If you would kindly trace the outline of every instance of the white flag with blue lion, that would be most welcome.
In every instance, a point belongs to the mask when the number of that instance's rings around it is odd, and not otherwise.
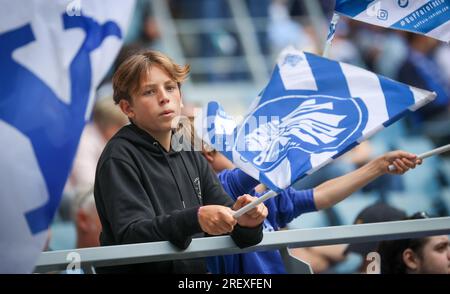
[[[414,111],[436,98],[434,93],[416,88],[394,81],[357,67],[289,48],[282,52],[268,84],[253,104],[251,109],[239,125],[232,117],[227,115],[218,103],[212,101],[201,116],[197,116],[195,123],[195,130],[202,139],[223,153],[245,172],[275,191],[285,189],[299,179],[319,169],[377,132],[393,123],[411,111]]]
[[[96,88],[111,66],[123,42],[134,5],[134,1],[94,0],[90,1],[68,0],[41,1],[37,0],[0,0],[0,138],[0,273],[30,273],[48,237],[47,230],[57,210],[65,183],[67,179],[84,125],[91,115]]]

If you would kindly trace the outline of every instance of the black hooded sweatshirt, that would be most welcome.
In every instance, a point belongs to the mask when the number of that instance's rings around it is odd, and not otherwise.
[[[204,237],[197,216],[198,208],[203,205],[222,205],[231,207],[234,201],[225,193],[216,176],[200,152],[186,151],[166,151],[152,136],[135,125],[131,124],[122,128],[107,144],[100,158],[97,166],[94,192],[97,210],[102,224],[102,232],[100,236],[101,246],[160,241],[168,241],[181,249],[187,249],[193,238]],[[206,273],[205,259],[177,260],[99,268],[98,272],[112,272],[183,273]],[[247,228],[236,225],[231,235],[236,244],[241,248],[257,244],[262,240],[262,225],[255,228]]]

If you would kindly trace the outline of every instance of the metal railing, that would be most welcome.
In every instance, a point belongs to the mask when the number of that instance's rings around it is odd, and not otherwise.
[[[420,237],[444,234],[450,234],[450,217],[436,218],[368,224],[328,227],[308,229],[287,230],[265,233],[262,241],[257,245],[243,249],[238,248],[229,236],[210,237],[194,239],[186,250],[179,250],[168,241],[91,248],[46,252],[42,253],[36,265],[35,272],[46,272],[66,269],[68,262],[67,257],[75,252],[79,255],[82,268],[119,265],[170,260],[195,258],[218,255],[233,254],[276,249],[288,247],[292,248],[339,244],[377,241]]]

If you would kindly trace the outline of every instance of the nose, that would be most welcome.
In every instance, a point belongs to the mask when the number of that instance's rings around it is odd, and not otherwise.
[[[159,97],[159,101],[160,105],[164,105],[170,102],[170,98],[168,97],[170,97],[165,89],[161,89]]]

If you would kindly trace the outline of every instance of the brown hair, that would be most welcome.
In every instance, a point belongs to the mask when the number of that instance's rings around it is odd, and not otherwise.
[[[167,56],[157,51],[148,50],[134,54],[127,58],[118,68],[113,77],[113,99],[116,104],[118,104],[122,98],[132,103],[132,96],[137,94],[139,90],[142,78],[146,77],[151,66],[156,65],[160,66],[164,70],[166,71],[170,78],[177,82],[179,88],[182,82],[187,78],[191,67],[187,65],[182,66],[175,63]]]

